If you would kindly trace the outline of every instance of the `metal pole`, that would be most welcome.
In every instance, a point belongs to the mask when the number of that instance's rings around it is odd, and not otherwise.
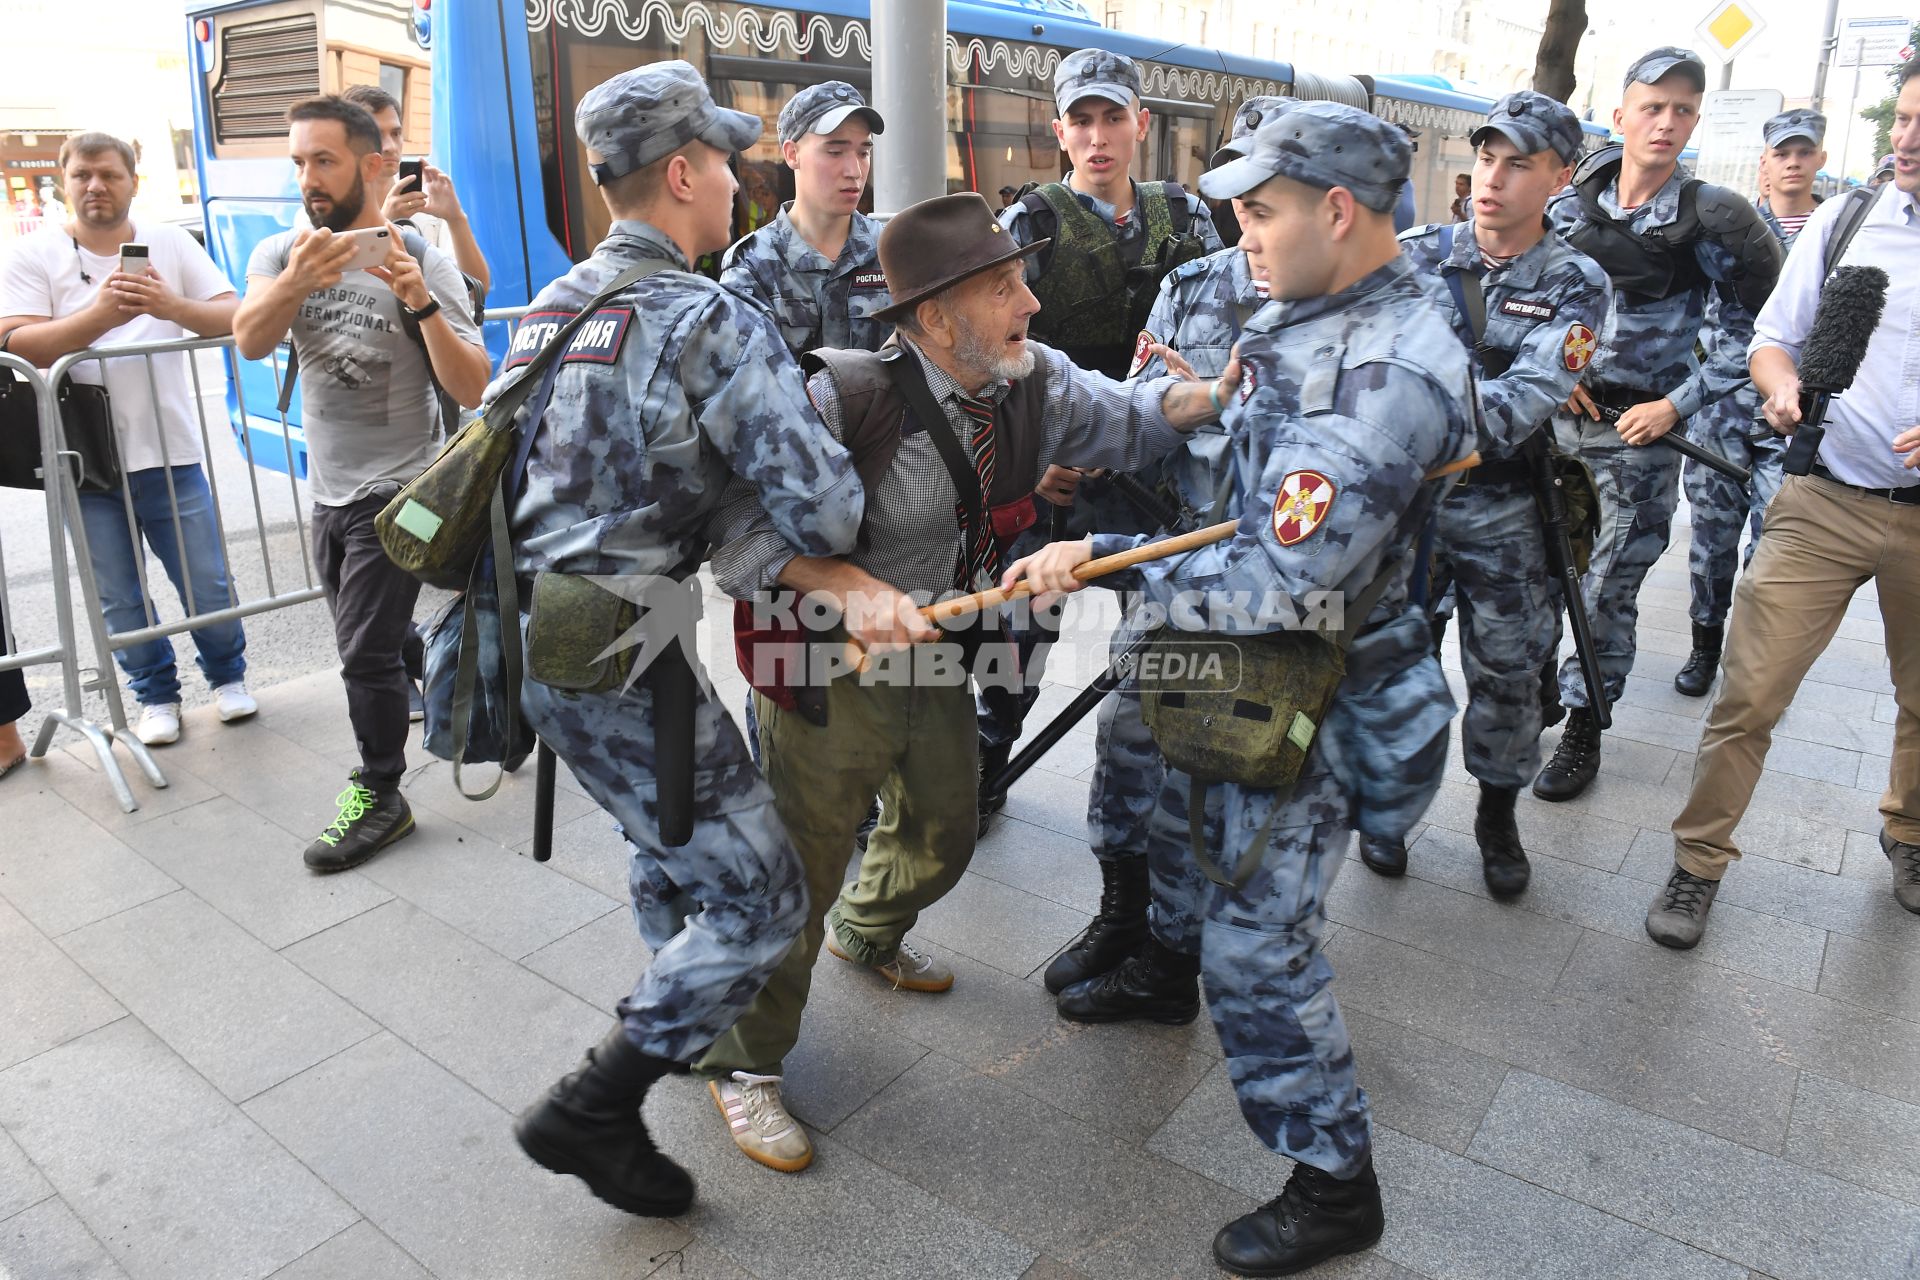
[[[1846,119],[1846,127],[1842,135],[1842,146],[1838,176],[1843,187],[1847,177],[1847,163],[1854,126],[1858,123],[1857,110],[1857,100],[1860,87],[1861,69],[1860,65],[1864,55],[1864,38],[1856,44],[1855,74]]]
[[[1838,46],[1838,24],[1839,0],[1828,0],[1826,11],[1821,30],[1822,34],[1811,99],[1811,108],[1817,112],[1824,112],[1825,89],[1831,59]]]
[[[870,24],[875,108],[887,121],[882,162],[875,166],[875,209],[882,219],[919,201],[947,194],[947,109],[946,12],[944,0],[873,0]]]
[[[1733,66],[1733,60],[1729,59],[1723,63],[1718,89],[1724,91],[1729,90],[1731,85]]]

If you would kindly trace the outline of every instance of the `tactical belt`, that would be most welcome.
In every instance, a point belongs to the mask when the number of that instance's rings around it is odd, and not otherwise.
[[[1663,396],[1628,388],[1614,387],[1587,387],[1587,393],[1597,406],[1620,414],[1638,405],[1654,402]]]
[[[1531,469],[1529,463],[1523,458],[1516,457],[1486,462],[1472,468],[1461,476],[1460,482],[1462,486],[1483,487],[1493,485],[1525,485],[1531,483]]]
[[[1920,506],[1920,484],[1894,488],[1871,488],[1853,484],[1834,475],[1828,467],[1816,460],[1811,464],[1810,473],[1821,478],[1867,496],[1883,499],[1895,504]]]

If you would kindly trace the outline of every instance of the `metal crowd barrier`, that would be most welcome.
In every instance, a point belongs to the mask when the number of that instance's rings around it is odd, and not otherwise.
[[[277,408],[284,361],[270,356],[285,473],[299,558],[298,574],[276,574],[268,521],[250,435],[243,432],[235,444],[245,462],[264,592],[242,598],[220,497],[214,436],[209,426],[200,371],[192,353],[215,349],[224,352],[227,377],[242,422],[250,416],[231,336],[90,348],[58,359],[44,376],[17,357],[0,351],[0,372],[11,371],[27,379],[38,402],[52,575],[59,638],[50,646],[0,655],[0,671],[57,662],[62,668],[64,706],[47,712],[30,754],[42,757],[59,725],[69,726],[89,738],[123,811],[134,812],[139,805],[111,749],[115,742],[125,746],[149,782],[158,789],[169,783],[147,747],[129,729],[115,654],[134,645],[323,598],[324,590],[315,579],[311,539],[286,415]],[[93,362],[104,373],[106,360],[144,359],[149,395],[159,404],[154,357],[178,353],[186,358],[199,429],[212,515],[229,582],[227,607],[194,614],[192,568],[182,559],[182,617],[161,622],[128,487],[119,489],[148,625],[119,633],[108,632],[72,470],[59,462],[68,452],[57,400],[58,389],[77,367]],[[66,545],[68,535],[73,540],[73,564],[94,656],[92,667],[82,666],[73,613]],[[176,545],[185,544],[164,434],[160,446]],[[83,715],[83,693],[100,693],[106,704],[110,725],[98,726]],[[513,322],[526,314],[528,307],[488,308],[483,322]],[[8,605],[4,559],[0,557],[0,606]]]

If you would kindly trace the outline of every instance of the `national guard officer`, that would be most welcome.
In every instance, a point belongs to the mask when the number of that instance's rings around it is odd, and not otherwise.
[[[1454,331],[1471,352],[1486,434],[1480,445],[1483,462],[1469,472],[1438,508],[1428,599],[1454,591],[1469,698],[1463,722],[1464,763],[1481,788],[1475,830],[1487,886],[1498,897],[1523,891],[1531,875],[1515,820],[1515,798],[1539,768],[1542,716],[1538,672],[1556,650],[1554,590],[1532,484],[1536,469],[1523,447],[1543,448],[1553,413],[1569,396],[1606,325],[1611,285],[1598,265],[1547,228],[1544,215],[1548,200],[1565,186],[1583,144],[1580,124],[1571,109],[1544,94],[1524,90],[1504,96],[1468,140],[1477,149],[1464,221],[1410,230],[1401,241],[1416,269],[1441,285]],[[1406,869],[1406,845],[1362,837],[1361,859],[1382,875],[1401,875]]]
[[[1148,947],[1148,842],[1151,816],[1165,775],[1165,763],[1142,719],[1138,684],[1130,677],[1100,704],[1096,732],[1096,760],[1090,785],[1087,818],[1090,844],[1102,872],[1101,907],[1086,930],[1049,965],[1042,979],[1055,995],[1084,980],[1111,971],[1127,957]],[[1266,301],[1266,282],[1253,276],[1245,251],[1237,246],[1182,265],[1166,276],[1146,325],[1136,339],[1131,377],[1158,377],[1167,371],[1166,348],[1198,378],[1213,378],[1225,371],[1245,324]],[[1161,463],[1159,490],[1181,517],[1179,530],[1199,526],[1216,497],[1219,470],[1228,456],[1229,438],[1223,429],[1202,429]],[[1216,165],[1243,153],[1243,142],[1261,122],[1297,103],[1290,97],[1262,96],[1249,99],[1235,114],[1230,143],[1214,157]],[[1192,975],[1170,972],[1166,991],[1145,996],[1147,1017],[1169,1006],[1197,1014],[1198,1002]],[[1142,635],[1142,622],[1132,609],[1110,638],[1110,653],[1116,661]],[[1062,1003],[1063,1014],[1083,1018],[1097,1011],[1078,1001]]]
[[[1223,248],[1205,202],[1171,182],[1134,182],[1131,169],[1149,123],[1138,66],[1126,56],[1090,47],[1067,54],[1056,67],[1053,84],[1058,116],[1051,126],[1071,168],[1064,180],[1040,185],[1000,213],[1001,223],[1020,245],[1048,243],[1027,262],[1026,279],[1042,308],[1031,324],[1034,337],[1062,351],[1077,365],[1117,378],[1128,376],[1136,335],[1144,327],[1162,279],[1177,266]],[[979,709],[983,780],[1005,765],[1038,689],[1031,683],[1020,697],[983,691]],[[1069,522],[1065,510],[1074,506],[1080,476],[1067,468],[1051,467],[1036,498],[1037,524],[1009,548],[1009,559],[1027,553]],[[1095,481],[1078,505],[1073,525],[1147,532],[1153,524]],[[1021,638],[1023,666],[1050,633],[1046,620],[1038,612]],[[1003,798],[982,788],[981,831]]]
[[[1697,122],[1705,84],[1705,65],[1693,51],[1662,46],[1631,64],[1614,122],[1625,142],[1601,148],[1577,165],[1572,186],[1548,205],[1554,229],[1605,269],[1615,289],[1610,320],[1554,430],[1559,448],[1590,465],[1600,499],[1600,528],[1582,586],[1609,706],[1621,697],[1636,653],[1637,595],[1647,573],[1667,546],[1678,497],[1679,454],[1651,446],[1682,420],[1735,390],[1747,378],[1742,357],[1752,320],[1780,271],[1780,245],[1743,196],[1696,180],[1678,162]],[[1532,786],[1537,797],[1558,802],[1580,795],[1598,773],[1601,736],[1576,659],[1569,658],[1560,668],[1560,698],[1569,711],[1561,741]],[[1708,296],[1717,294],[1723,320],[1718,329],[1703,331]],[[1702,363],[1694,352],[1702,336],[1713,340]]]
[[[726,254],[720,283],[760,302],[773,312],[782,336],[795,358],[819,347],[878,350],[892,328],[873,317],[888,301],[877,253],[878,224],[858,210],[871,171],[874,137],[884,132],[884,121],[850,83],[830,81],[802,89],[779,112],[778,131],[783,160],[795,173],[795,199],[782,205],[774,220],[735,243]]]
[[[708,551],[703,529],[731,478],[752,486],[781,537],[809,554],[831,555],[851,548],[865,506],[858,476],[807,400],[800,372],[766,313],[690,270],[691,262],[724,246],[735,185],[727,161],[759,135],[757,118],[716,106],[697,72],[684,61],[665,61],[620,73],[582,96],[574,121],[613,224],[593,255],[539,294],[521,332],[570,317],[637,268],[654,270],[605,300],[556,363],[549,406],[537,421],[511,532],[518,572],[533,579],[524,708],[528,719],[635,846],[630,878],[637,920],[653,957],[605,1040],[516,1123],[516,1136],[531,1158],[553,1171],[580,1176],[598,1197],[634,1214],[676,1215],[691,1203],[691,1179],[653,1146],[638,1112],[652,1081],[699,1055],[748,1005],[800,932],[808,911],[801,865],[740,735],[696,665],[690,629],[697,606],[688,582]],[[646,681],[592,678],[613,659],[579,660],[620,648],[642,618],[647,623]],[[661,785],[675,751],[693,758],[690,797]],[[692,837],[670,846],[662,828],[676,809]],[[495,392],[536,352],[515,348]],[[691,711],[677,718],[664,709],[675,700]]]
[[[1352,764],[1367,757],[1368,732],[1349,715],[1352,698],[1391,678],[1433,705],[1452,706],[1422,618],[1407,596],[1409,549],[1432,507],[1423,477],[1471,451],[1476,433],[1468,357],[1424,284],[1399,253],[1390,214],[1410,167],[1411,147],[1398,128],[1345,104],[1306,102],[1257,129],[1249,154],[1207,173],[1201,187],[1210,197],[1238,197],[1244,247],[1256,274],[1266,273],[1275,303],[1249,319],[1240,349],[1244,376],[1225,423],[1237,438],[1227,512],[1242,521],[1234,538],[1121,575],[1162,606],[1188,591],[1269,605],[1332,591],[1362,613],[1339,691],[1290,791],[1261,790],[1224,782],[1200,790],[1211,868],[1196,910],[1151,917],[1161,944],[1199,959],[1204,985],[1244,1116],[1262,1142],[1297,1162],[1283,1194],[1220,1230],[1214,1258],[1237,1275],[1283,1275],[1373,1244],[1384,1227],[1366,1104],[1321,949],[1327,892],[1341,863],[1355,803]],[[1074,565],[1140,540],[1107,535],[1052,545],[1009,569],[1043,591],[1075,590]],[[1189,782],[1170,769],[1167,789],[1182,806]]]
[[[1737,559],[1748,564],[1760,534],[1765,509],[1780,486],[1786,442],[1761,419],[1759,396],[1749,381],[1702,411],[1689,425],[1688,438],[1750,470],[1751,480],[1745,485],[1692,459],[1684,463],[1683,482],[1691,508],[1690,585],[1691,654],[1673,681],[1676,691],[1689,696],[1704,696],[1714,681],[1724,640],[1724,624],[1731,602]],[[1759,215],[1787,251],[1819,201],[1812,184],[1827,155],[1822,148],[1826,118],[1810,109],[1796,109],[1773,116],[1762,128],[1767,149],[1762,164],[1766,193],[1756,208]],[[1715,347],[1721,317],[1717,298],[1709,303],[1706,346]],[[1751,528],[1744,559],[1740,559],[1741,533]]]

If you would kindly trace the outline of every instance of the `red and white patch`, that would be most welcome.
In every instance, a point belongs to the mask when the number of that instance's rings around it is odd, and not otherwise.
[[[1592,330],[1584,324],[1576,323],[1570,327],[1563,343],[1563,362],[1569,371],[1579,372],[1585,368],[1591,360],[1597,348],[1597,340]]]
[[[1325,522],[1336,496],[1336,488],[1329,478],[1316,471],[1303,469],[1287,473],[1277,493],[1273,519],[1274,536],[1282,546],[1293,546],[1307,539]]]
[[[1138,335],[1134,348],[1132,360],[1127,376],[1131,378],[1138,375],[1145,366],[1151,356],[1151,347],[1159,341],[1148,331],[1143,329]]]
[[[1238,391],[1238,399],[1243,404],[1248,400],[1256,388],[1256,381],[1253,365],[1242,359],[1241,364],[1241,378]]]

